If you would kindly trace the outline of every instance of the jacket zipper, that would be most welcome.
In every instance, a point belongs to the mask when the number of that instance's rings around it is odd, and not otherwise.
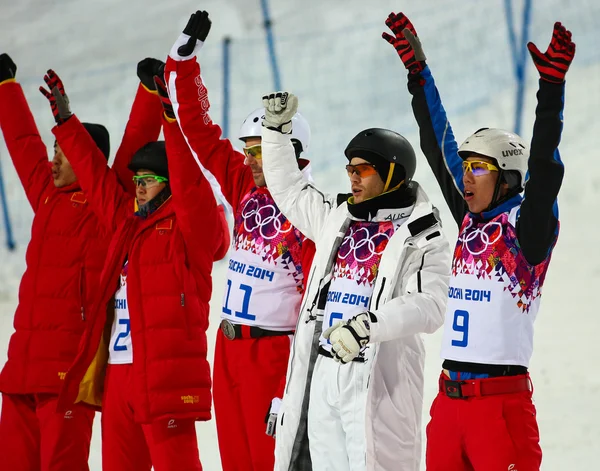
[[[386,281],[386,277],[383,277],[381,287],[377,296],[375,309],[378,309],[380,301],[385,285]]]
[[[82,321],[85,321],[85,311],[84,307],[85,291],[85,271],[83,265],[80,270],[80,284],[79,288],[80,292],[81,314],[81,317]]]

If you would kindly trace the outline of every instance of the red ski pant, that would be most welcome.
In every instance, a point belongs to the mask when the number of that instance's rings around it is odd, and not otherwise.
[[[102,426],[102,453],[103,469],[109,471],[149,471],[153,465],[155,471],[201,471],[201,469],[194,419],[166,419],[147,424],[139,424],[134,421],[135,398],[132,393],[132,364],[108,365],[106,377],[101,420]]]
[[[278,389],[285,378],[290,348],[290,336],[263,337],[258,339],[242,339],[228,340],[219,329],[217,336],[215,352],[213,396],[218,439],[223,471],[272,471],[274,467],[274,439],[266,434],[265,418],[270,408],[271,400],[278,395]]]
[[[426,455],[427,471],[539,471],[543,454],[539,445],[539,434],[536,418],[536,411],[531,399],[532,391],[525,391],[516,393],[463,398],[451,398],[442,392],[438,394],[431,407],[431,419],[427,427],[427,448]]]
[[[86,405],[77,404],[65,413],[56,413],[58,396],[49,394],[15,395],[3,394],[0,421],[0,469],[14,471],[89,471],[88,461],[93,422],[95,411]]]

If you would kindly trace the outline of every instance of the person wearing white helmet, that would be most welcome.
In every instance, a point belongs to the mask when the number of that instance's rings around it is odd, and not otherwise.
[[[413,95],[412,106],[420,131],[422,149],[459,227],[459,233],[453,258],[442,348],[443,370],[439,379],[439,392],[431,408],[431,420],[427,428],[427,471],[446,471],[538,471],[542,458],[528,366],[533,350],[533,325],[539,309],[542,289],[559,229],[557,198],[565,171],[558,150],[563,123],[565,76],[576,51],[569,32],[559,23],[555,23],[550,47],[542,54],[532,42],[527,45],[540,76],[535,123],[530,147],[515,133],[498,129],[480,128],[458,147],[414,27],[405,15],[392,13],[386,22],[395,35],[384,33],[383,37],[394,46],[408,71],[408,90]]]
[[[238,152],[229,140],[221,138],[221,128],[210,119],[207,90],[202,81],[197,56],[209,32],[211,23],[206,12],[195,12],[170,52],[165,71],[165,80],[176,117],[191,150],[202,169],[217,181],[234,214],[233,241],[215,350],[213,392],[217,431],[223,471],[249,470],[260,471],[274,469],[274,439],[265,433],[265,415],[276,414],[279,400],[283,393],[291,336],[294,332],[305,284],[304,275],[314,252],[314,244],[303,236],[279,210],[266,186],[262,170],[261,147],[261,126],[265,109],[259,109],[249,115],[242,125],[239,136],[244,144],[243,153]],[[294,135],[298,165],[308,179],[309,162],[298,157],[310,147],[310,129],[305,119],[298,113],[294,118]]]

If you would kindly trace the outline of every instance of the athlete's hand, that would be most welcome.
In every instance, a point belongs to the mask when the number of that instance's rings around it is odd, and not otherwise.
[[[15,79],[17,68],[17,66],[9,55],[3,52],[0,56],[0,83],[1,83],[7,80]]]
[[[551,41],[545,53],[541,53],[532,41],[527,44],[528,49],[541,78],[546,81],[553,83],[561,83],[565,80],[565,76],[573,59],[575,54],[576,46],[571,40],[572,34],[559,22],[555,22]]]
[[[63,124],[68,119],[72,116],[69,104],[69,100],[65,92],[63,83],[59,76],[54,71],[49,69],[44,77],[44,80],[48,86],[48,90],[41,86],[39,88],[40,91],[49,101],[54,118],[57,125]]]
[[[164,69],[165,65],[163,61],[157,59],[151,58],[147,58],[137,63],[137,75],[141,82],[147,90],[152,91],[157,91],[154,80],[154,76],[159,75],[161,78],[164,74]]]
[[[402,13],[398,14],[391,12],[385,22],[395,35],[393,36],[386,32],[382,33],[382,37],[395,48],[406,69],[412,74],[416,74],[422,71],[425,66],[426,57],[423,50],[415,29],[410,20]]]
[[[153,78],[157,92],[163,106],[163,110],[165,116],[169,122],[176,120],[172,103],[168,94],[167,88],[164,79],[164,63],[162,67],[158,72]]]
[[[351,361],[360,354],[360,350],[368,344],[370,337],[370,317],[368,313],[361,313],[345,322],[341,321],[324,331],[323,336],[331,342],[332,348],[332,353],[335,360],[343,363],[347,363]]]
[[[179,47],[177,51],[180,56],[185,57],[190,56],[193,52],[197,44],[197,41],[204,42],[208,35],[211,28],[211,21],[208,16],[208,12],[199,10],[190,16],[190,18],[186,26],[183,31],[183,35],[189,36],[187,43]]]
[[[276,434],[276,427],[278,414],[281,406],[282,400],[279,398],[274,398],[271,402],[270,408],[265,418],[265,422],[267,426],[266,429],[266,434],[275,438]]]
[[[296,96],[287,92],[278,92],[263,96],[262,101],[265,108],[265,117],[262,124],[266,128],[277,131],[283,134],[289,134],[292,130],[292,117],[296,114],[298,107],[298,100]]]

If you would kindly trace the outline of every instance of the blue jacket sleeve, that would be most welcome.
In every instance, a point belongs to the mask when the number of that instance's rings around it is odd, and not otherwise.
[[[456,222],[460,226],[467,211],[467,207],[463,197],[464,186],[462,179],[462,160],[458,155],[458,146],[455,139],[438,91],[428,66],[419,74],[409,75],[408,88],[412,96],[412,107],[420,132],[420,146],[435,176]]]

